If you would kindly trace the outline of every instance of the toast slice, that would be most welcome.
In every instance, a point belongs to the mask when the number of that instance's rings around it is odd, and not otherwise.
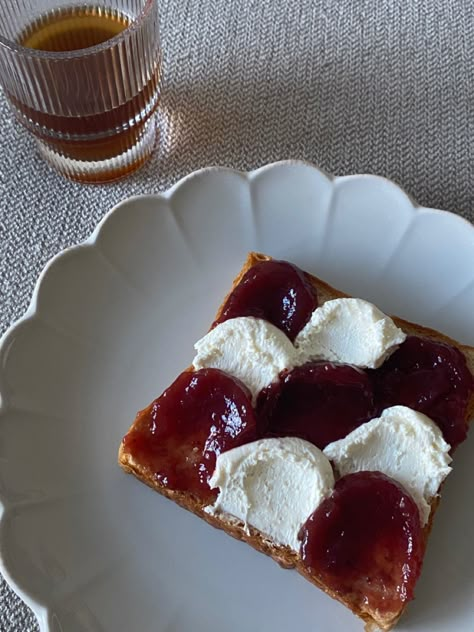
[[[223,530],[233,537],[246,542],[257,550],[270,556],[284,568],[295,568],[299,573],[329,595],[341,602],[355,614],[365,621],[367,630],[379,629],[384,630],[391,630],[404,611],[405,606],[398,611],[389,613],[382,613],[372,610],[355,595],[343,596],[337,594],[309,573],[296,552],[288,547],[277,544],[256,529],[230,516],[205,512],[206,504],[191,493],[172,490],[157,482],[152,473],[130,453],[122,442],[119,449],[118,460],[120,465],[125,472],[132,474],[144,483],[181,506],[199,516],[213,526]],[[474,348],[461,344],[434,330],[392,316],[394,323],[407,334],[418,335],[451,345],[459,349],[465,355],[470,372],[474,375]],[[308,275],[310,282],[317,290],[319,306],[328,300],[350,297],[314,276]],[[215,316],[218,320],[229,295],[238,284],[249,269],[258,262],[270,260],[268,256],[256,253],[250,253],[242,269],[235,279],[229,292]],[[434,516],[439,500],[439,493],[431,502],[431,511],[429,520],[423,530],[423,539],[425,545],[432,526]],[[138,413],[130,430],[137,428],[144,423],[152,405]],[[474,392],[468,403],[466,416],[469,421],[474,417]]]

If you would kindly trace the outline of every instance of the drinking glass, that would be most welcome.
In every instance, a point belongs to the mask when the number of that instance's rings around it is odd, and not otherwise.
[[[91,0],[90,4],[77,0],[0,0],[0,82],[18,120],[36,139],[41,155],[65,177],[84,182],[105,182],[120,178],[134,171],[148,159],[155,147],[157,130],[156,113],[160,97],[162,62],[159,34],[157,0]]]

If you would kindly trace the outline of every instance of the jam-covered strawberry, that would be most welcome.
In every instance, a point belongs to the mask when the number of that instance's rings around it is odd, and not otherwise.
[[[366,373],[350,366],[323,362],[314,362],[297,367],[281,375],[279,382],[272,384],[260,393],[257,402],[257,412],[260,436],[272,437],[293,436],[307,440],[322,449],[332,442],[344,437],[357,427],[375,416],[373,393],[372,385]]]
[[[251,316],[264,319],[282,330],[292,341],[309,320],[312,313],[318,305],[316,291],[308,279],[305,273],[295,266],[285,261],[272,260],[259,262],[249,269],[227,299],[219,319],[215,321],[214,325],[236,317]]]
[[[181,374],[169,388],[145,410],[140,413],[134,426],[124,439],[125,448],[134,458],[151,471],[158,482],[168,489],[191,492],[203,501],[209,501],[216,497],[216,492],[209,489],[208,480],[214,471],[216,459],[220,453],[256,439],[256,422],[249,392],[241,382],[217,369],[205,369],[193,372],[187,371]]]
[[[425,414],[435,421],[442,430],[445,440],[454,448],[466,438],[467,434],[466,408],[474,387],[474,379],[467,366],[465,356],[457,349],[449,345],[426,338],[409,336],[394,354],[378,369],[372,373],[375,389],[377,406],[379,411],[396,404],[405,405]]]
[[[397,482],[378,472],[358,472],[339,479],[331,496],[324,500],[303,526],[300,533],[302,560],[308,571],[330,589],[356,606],[378,611],[380,616],[398,613],[407,601],[412,599],[415,585],[420,573],[424,551],[423,537],[418,508],[411,496]]]

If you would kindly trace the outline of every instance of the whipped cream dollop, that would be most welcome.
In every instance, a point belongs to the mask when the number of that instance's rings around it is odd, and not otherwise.
[[[404,332],[396,326],[391,318],[387,316],[372,304],[361,299],[344,298],[327,301],[313,312],[311,318],[295,339],[295,345],[300,355],[299,364],[312,360],[325,360],[353,365],[362,368],[377,368],[406,338]]]
[[[275,381],[282,370],[292,368],[297,360],[297,353],[295,347],[286,335],[274,325],[262,319],[251,317],[238,317],[219,324],[195,344],[196,355],[193,361],[194,369],[211,368],[220,369],[239,379],[249,388],[254,401],[260,390]]]
[[[394,406],[384,410],[381,416],[361,425],[344,438],[326,446],[324,453],[333,463],[340,476],[360,471],[379,471],[400,482],[412,496],[419,508],[422,525],[428,521],[430,513],[430,502],[437,493],[441,484],[451,470],[450,464],[452,460],[449,454],[450,446],[445,441],[439,427],[427,416],[404,406]]]
[[[304,523],[334,487],[334,479],[332,467],[326,456],[314,445],[301,439],[288,437],[263,439],[227,451],[218,456],[215,470],[209,483],[212,488],[218,487],[220,492],[215,504],[207,509],[208,513],[227,514],[242,521],[245,525],[254,527],[278,544],[287,546],[295,551],[299,551],[300,543],[297,536]]]

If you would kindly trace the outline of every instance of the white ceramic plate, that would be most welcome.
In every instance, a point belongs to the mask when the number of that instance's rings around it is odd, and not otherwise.
[[[299,577],[184,511],[120,471],[116,463],[117,446],[137,411],[160,393],[191,360],[193,342],[205,332],[221,299],[250,249],[292,261],[346,291],[376,302],[384,310],[440,329],[464,342],[474,344],[474,227],[458,217],[441,211],[417,208],[396,185],[369,175],[333,179],[303,163],[278,163],[247,174],[221,169],[205,170],[187,177],[166,194],[128,200],[110,212],[88,241],[57,256],[40,276],[28,314],[3,337],[0,354],[0,492],[3,509],[0,530],[1,569],[13,587],[36,612],[42,632],[217,632],[360,631],[363,625],[350,613]],[[474,437],[456,453],[455,470],[448,480],[414,603],[399,629],[429,632],[474,629],[474,506],[472,502]]]

